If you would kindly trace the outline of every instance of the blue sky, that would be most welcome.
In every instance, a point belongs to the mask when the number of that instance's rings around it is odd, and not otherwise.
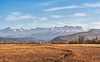
[[[49,28],[47,27],[63,26],[67,25],[70,26],[81,26],[88,29],[89,28],[99,28],[100,30],[100,0],[0,0],[0,29],[7,28],[7,27],[18,28],[23,28],[27,29],[39,27],[44,27]]]

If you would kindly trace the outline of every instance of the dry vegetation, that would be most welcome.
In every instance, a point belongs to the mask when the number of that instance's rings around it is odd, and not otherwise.
[[[33,44],[0,44],[0,62],[100,62],[100,45],[98,44],[47,44],[43,45]]]

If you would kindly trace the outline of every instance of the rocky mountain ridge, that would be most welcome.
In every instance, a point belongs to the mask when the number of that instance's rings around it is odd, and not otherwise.
[[[82,32],[74,34],[69,35],[59,36],[51,40],[52,41],[65,41],[70,42],[68,41],[74,40],[74,41],[78,39],[79,36],[84,37],[84,39],[92,39],[96,38],[96,35],[100,40],[100,29],[92,29],[86,32]]]
[[[55,37],[63,35],[67,35],[79,32],[83,32],[87,31],[87,30],[80,26],[72,27],[74,26],[66,26],[62,27],[57,27],[47,28],[39,27],[32,29],[34,28],[28,29],[22,29],[24,28],[18,29],[14,29],[9,27],[4,29],[0,30],[0,37],[11,38],[20,38],[33,37],[39,39],[45,40],[48,41],[54,38]]]

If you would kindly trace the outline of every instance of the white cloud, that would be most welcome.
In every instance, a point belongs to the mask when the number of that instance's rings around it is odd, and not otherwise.
[[[7,14],[6,20],[9,21],[13,21],[26,19],[30,19],[37,18],[35,16],[25,15],[21,15],[21,13],[17,12],[11,12],[8,16]]]
[[[100,29],[100,22],[94,22],[90,23],[93,24],[92,28],[96,29]]]
[[[90,4],[92,3],[84,3],[83,6],[88,7],[100,7],[100,3]]]
[[[77,19],[73,19],[78,22],[84,21],[88,21],[92,19],[89,18],[81,18]]]
[[[56,15],[52,15],[49,17],[57,18],[61,18],[63,16]]]
[[[100,25],[96,26],[91,27],[95,29],[100,29]]]
[[[75,13],[74,16],[88,16],[84,13]]]
[[[47,18],[46,17],[42,17],[42,18],[39,19],[41,20],[47,20]]]
[[[85,27],[87,26],[87,24],[77,23],[73,24],[76,26],[80,26]]]
[[[99,14],[100,13],[100,9],[96,9],[98,8],[94,9],[91,10],[90,8],[88,11],[88,13],[92,13],[93,14],[94,13]]]
[[[100,25],[100,22],[94,22],[90,23],[93,24]]]
[[[92,11],[95,13],[100,13],[100,9],[96,9]]]
[[[100,29],[100,22],[91,22],[91,24],[93,24],[91,28],[98,29]]]
[[[76,17],[81,16],[79,17],[87,16],[85,13],[76,13],[72,15],[68,15],[69,17],[73,17],[74,16]]]
[[[100,2],[94,4],[88,3],[83,3],[83,4],[79,6],[74,6],[76,5],[69,6],[59,7],[55,7],[47,9],[44,9],[44,11],[48,11],[46,12],[58,10],[65,9],[78,8],[84,8],[93,7],[91,8],[96,7],[100,7]]]
[[[56,7],[48,9],[44,9],[44,11],[52,11],[64,9],[76,8],[80,7],[79,6],[71,5],[73,6],[69,6],[61,7]]]
[[[45,17],[39,17],[27,15],[21,15],[21,13],[17,12],[10,12],[10,14],[5,16],[8,16],[6,17],[6,21],[14,21],[18,20],[31,19],[36,19],[43,20],[47,20],[47,18]]]
[[[10,14],[14,15],[18,15],[22,13],[18,12],[10,12]]]

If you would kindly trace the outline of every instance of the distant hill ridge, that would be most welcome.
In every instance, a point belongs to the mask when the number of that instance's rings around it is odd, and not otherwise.
[[[12,43],[18,43],[19,41],[15,39],[4,38],[0,37],[0,43],[5,43],[5,42],[10,43],[14,42]]]
[[[10,43],[14,42],[12,43],[24,42],[28,41],[29,42],[46,42],[44,40],[40,40],[35,38],[30,37],[24,38],[4,38],[0,37],[0,43],[4,43],[5,42]]]
[[[81,36],[85,38],[83,39],[88,39],[86,38],[91,39],[92,39],[96,37],[97,35],[100,40],[100,29],[92,29],[86,32],[82,32],[74,34],[69,35],[59,36],[51,40],[52,41],[67,41],[67,42],[71,40],[75,40],[74,41],[78,39],[78,36]]]

